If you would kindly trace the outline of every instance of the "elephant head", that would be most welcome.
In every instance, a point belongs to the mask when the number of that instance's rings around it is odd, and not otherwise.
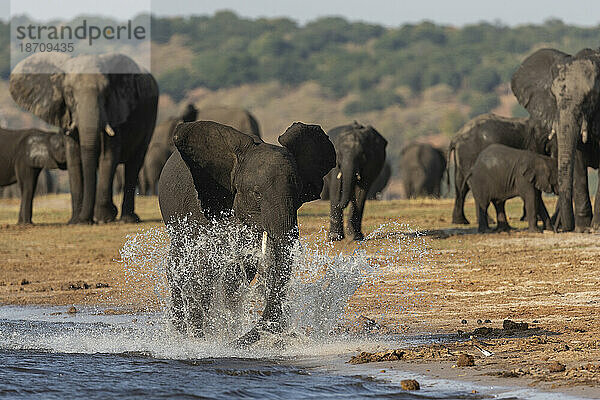
[[[10,78],[10,93],[15,102],[46,122],[61,128],[76,139],[80,145],[81,166],[69,165],[69,169],[82,168],[83,197],[80,218],[83,222],[92,220],[96,188],[96,171],[100,157],[105,151],[104,137],[119,136],[121,126],[127,122],[140,103],[157,96],[156,84],[153,78],[139,67],[133,60],[123,54],[87,55],[72,58],[62,53],[37,53],[18,63],[12,72]],[[68,160],[70,164],[76,161]]]
[[[193,122],[197,120],[198,110],[192,103],[189,103],[186,107],[180,119],[184,122]]]
[[[533,119],[551,133],[550,137],[556,134],[558,151],[558,173],[560,222],[564,230],[573,230],[575,225],[572,200],[573,196],[573,173],[577,146],[590,140],[598,140],[600,133],[600,53],[590,49],[583,50],[574,56],[569,55],[553,49],[543,49],[535,52],[524,61],[512,77],[512,89],[520,104],[526,108]]]
[[[534,187],[542,192],[558,194],[558,177],[556,159],[540,155],[536,155],[532,165],[522,164],[520,174],[526,178],[530,182],[534,184]]]
[[[319,126],[294,123],[278,138],[283,147],[267,144],[257,137],[244,134],[228,126],[209,121],[178,124],[173,138],[177,151],[165,165],[159,183],[159,198],[163,219],[168,223],[172,217],[198,213],[180,205],[192,203],[197,199],[181,200],[188,193],[195,193],[199,202],[195,207],[207,218],[222,218],[225,213],[233,212],[234,218],[246,225],[253,227],[259,235],[263,235],[263,251],[267,257],[267,297],[266,306],[261,318],[261,327],[276,330],[280,327],[284,287],[291,273],[291,245],[298,238],[297,210],[305,202],[318,199],[323,186],[323,178],[335,164],[335,151],[331,142]],[[260,329],[254,329],[239,340],[241,345],[257,340]],[[181,181],[186,174],[191,176],[190,182],[196,190],[182,189]],[[182,162],[177,163],[180,154]]]

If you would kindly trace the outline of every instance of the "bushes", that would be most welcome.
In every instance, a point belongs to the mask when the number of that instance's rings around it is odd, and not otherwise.
[[[404,103],[402,97],[390,90],[369,90],[361,93],[358,99],[352,101],[346,104],[344,108],[344,114],[351,116],[357,113],[367,112],[369,111],[385,109],[389,106],[396,105],[401,105]]]

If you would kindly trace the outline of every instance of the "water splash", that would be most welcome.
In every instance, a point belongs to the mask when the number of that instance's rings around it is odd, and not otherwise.
[[[339,333],[358,332],[362,327],[355,326],[359,316],[376,309],[378,320],[388,320],[388,332],[398,331],[394,317],[424,302],[414,282],[431,263],[425,238],[406,225],[392,221],[381,225],[370,234],[363,241],[346,248],[328,241],[325,230],[301,238],[292,251],[292,277],[287,286],[287,299],[284,305],[288,330],[283,336],[286,340],[300,344],[315,340],[323,342],[339,338]],[[155,228],[130,236],[121,251],[128,282],[153,282],[154,290],[161,302],[164,315],[168,314],[170,299],[166,276],[172,274],[176,281],[185,282],[181,290],[204,289],[212,293],[205,331],[208,341],[227,344],[256,325],[264,306],[265,286],[261,278],[264,274],[260,235],[246,226],[225,219],[198,226],[185,219],[167,227],[169,235],[162,229]],[[184,250],[176,255],[168,255],[169,236],[179,240]],[[258,269],[258,279],[251,281],[247,278],[246,269]],[[263,340],[270,343],[280,343],[282,335]],[[196,265],[203,265],[204,270],[198,271]],[[186,314],[194,311],[184,307]]]

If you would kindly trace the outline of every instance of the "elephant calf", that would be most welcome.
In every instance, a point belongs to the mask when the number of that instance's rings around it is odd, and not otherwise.
[[[534,153],[530,151],[515,149],[504,145],[494,144],[489,146],[481,152],[467,177],[466,181],[473,193],[476,207],[478,222],[478,232],[489,232],[487,209],[490,202],[494,204],[497,214],[498,225],[496,230],[503,231],[510,229],[504,210],[506,200],[518,196],[522,198],[524,202],[530,231],[542,231],[537,225],[537,215],[541,216],[545,229],[552,229],[551,221],[541,196],[541,191],[558,194],[557,167],[556,159]]]
[[[52,169],[66,169],[66,160],[64,136],[58,133],[50,133],[34,129],[24,130],[10,130],[0,129],[0,142],[2,146],[0,150],[0,186],[6,186],[17,182],[21,192],[21,203],[18,221],[19,224],[32,224],[32,204],[39,174],[43,168]]]

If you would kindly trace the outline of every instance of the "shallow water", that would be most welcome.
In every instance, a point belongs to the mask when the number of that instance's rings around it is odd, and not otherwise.
[[[344,374],[341,353],[361,344],[356,342],[314,343],[297,348],[256,350],[243,352],[200,340],[192,340],[173,333],[161,322],[159,314],[108,316],[95,314],[93,309],[84,309],[73,316],[56,313],[60,308],[14,307],[0,307],[0,376],[0,396],[11,398],[137,398],[212,398],[217,399],[240,398],[286,399],[301,398],[392,398],[397,399],[438,398],[478,398],[455,392],[432,391],[429,395],[415,395],[401,390],[398,383],[374,379],[367,373]]]
[[[438,380],[396,370],[382,374],[376,364],[353,366],[344,363],[357,349],[370,350],[395,345],[399,347],[434,339],[426,337],[372,341],[343,338],[327,341],[306,341],[275,349],[268,346],[247,351],[234,350],[220,344],[183,337],[174,333],[164,324],[160,313],[133,315],[104,315],[91,308],[83,308],[76,315],[58,314],[64,307],[5,307],[0,308],[0,398],[87,398],[91,399],[122,398],[128,399],[153,398],[225,399],[236,398],[283,399],[339,399],[370,398],[393,399],[564,399],[564,395],[543,393],[528,389],[477,386],[469,383]],[[422,384],[420,392],[406,392],[400,389],[400,379],[415,378]]]

